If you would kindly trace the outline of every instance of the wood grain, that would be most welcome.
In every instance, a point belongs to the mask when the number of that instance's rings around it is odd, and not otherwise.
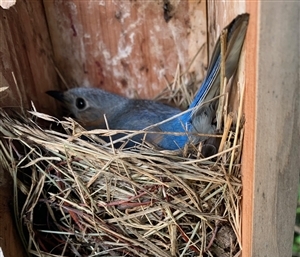
[[[44,91],[57,87],[57,77],[53,66],[51,45],[49,37],[42,3],[39,1],[27,1],[17,1],[16,5],[7,10],[0,8],[0,69],[0,87],[8,87],[8,89],[0,93],[0,107],[19,110],[21,106],[27,111],[30,107],[30,101],[33,101],[38,110],[54,114],[55,110],[54,101],[45,95]],[[12,191],[13,189],[9,173],[5,170],[0,169],[0,246],[2,249],[5,257],[26,256],[23,247],[20,242],[18,233],[16,232],[12,207]],[[15,82],[12,73],[14,74],[17,84]]]
[[[0,66],[0,76],[1,86],[7,86],[10,88],[0,95],[0,106],[9,108],[22,106],[27,110],[30,105],[30,101],[33,101],[39,111],[49,111],[53,114],[55,111],[54,101],[45,95],[45,91],[58,87],[57,76],[54,68],[52,50],[42,3],[39,1],[27,1],[17,1],[16,5],[7,10],[0,8],[1,19],[0,22],[0,32],[1,30],[0,44],[1,59]],[[16,84],[12,74],[13,73],[16,79]]]
[[[243,256],[291,256],[293,230],[300,162],[299,153],[300,132],[299,31],[299,2],[279,2],[273,3],[254,1],[249,2],[233,1],[224,2],[209,0],[207,7],[209,18],[206,19],[206,1],[169,1],[173,4],[172,18],[166,23],[163,14],[163,1],[136,1],[130,5],[128,0],[123,2],[113,1],[31,1],[17,1],[16,5],[8,10],[1,9],[0,35],[0,76],[1,86],[9,86],[9,90],[0,95],[0,106],[13,107],[23,105],[28,108],[32,99],[40,111],[55,112],[54,101],[44,95],[44,91],[59,88],[58,81],[54,68],[54,62],[67,80],[68,85],[96,86],[132,97],[138,96],[152,99],[165,85],[166,79],[171,81],[179,62],[183,71],[198,49],[204,46],[202,52],[192,68],[192,72],[196,72],[203,77],[207,63],[206,28],[209,32],[209,49],[212,50],[216,39],[222,28],[227,25],[236,15],[246,11],[250,13],[250,22],[245,44],[245,103],[246,125],[242,167],[243,179],[243,226],[242,230]],[[0,201],[0,244],[6,257],[15,256],[22,256],[22,247],[19,243],[13,224],[10,206],[11,192],[11,185],[5,173],[1,170]],[[13,71],[18,84],[17,88],[12,76]],[[48,26],[52,37],[48,35]]]
[[[173,80],[178,63],[181,67],[181,71],[185,70],[199,49],[203,48],[191,69],[191,73],[196,73],[199,80],[203,78],[207,63],[206,52],[206,1],[170,1],[171,11],[172,16],[168,22],[164,19],[164,1],[82,1],[78,0],[68,1],[45,1],[44,2],[55,58],[55,62],[67,82],[65,87],[84,86],[98,87],[113,92],[131,97],[152,98],[162,91],[169,82]]]
[[[5,257],[13,257],[17,256],[20,257],[27,256],[24,248],[21,241],[15,225],[13,210],[13,203],[12,199],[13,189],[12,180],[8,172],[3,170],[0,167],[0,219],[1,223],[0,228],[0,246],[2,250]]]
[[[292,243],[300,165],[300,97],[299,66],[299,17],[300,9],[299,2],[262,2],[248,4],[247,8],[257,14],[252,16],[252,23],[247,45],[247,61],[246,78],[247,84],[255,85],[256,89],[246,92],[247,96],[246,113],[249,124],[246,124],[245,142],[243,156],[244,195],[243,222],[245,230],[243,236],[244,251],[242,256],[262,256],[287,257],[292,255]]]
[[[253,215],[254,195],[253,188],[254,178],[255,152],[256,118],[257,113],[256,113],[257,71],[257,56],[258,46],[257,41],[258,33],[257,35],[258,19],[258,2],[247,5],[247,10],[250,14],[250,19],[245,44],[246,62],[245,69],[245,96],[244,107],[246,120],[245,125],[244,146],[242,156],[242,176],[243,188],[242,211],[242,247],[243,245],[242,257],[252,256],[253,240],[252,236],[253,234]]]
[[[215,43],[217,39],[221,33],[222,29],[226,26],[238,15],[246,12],[246,5],[245,1],[226,1],[222,2],[214,0],[207,0],[208,23],[208,31],[209,51],[209,55],[211,55],[214,48]]]

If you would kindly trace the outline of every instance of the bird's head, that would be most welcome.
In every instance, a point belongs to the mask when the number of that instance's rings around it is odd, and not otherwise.
[[[83,88],[76,88],[70,89],[64,92],[58,91],[47,91],[46,93],[51,96],[63,103],[64,107],[67,109],[68,115],[74,118],[84,127],[89,130],[91,129],[106,128],[106,123],[104,117],[106,115],[108,122],[112,119],[117,115],[118,111],[125,103],[127,99],[117,95],[109,93],[100,89],[94,88]]]

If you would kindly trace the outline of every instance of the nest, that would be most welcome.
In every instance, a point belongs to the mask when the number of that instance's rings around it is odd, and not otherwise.
[[[0,157],[2,166],[11,173],[14,183],[15,214],[20,234],[29,253],[35,256],[157,256],[163,257],[180,256],[239,256],[241,247],[240,207],[241,193],[240,162],[243,128],[239,123],[233,132],[228,125],[232,120],[229,114],[218,153],[206,158],[200,157],[201,145],[188,148],[182,153],[171,151],[159,151],[146,144],[142,144],[133,149],[117,149],[111,144],[104,144],[99,135],[112,136],[116,131],[102,130],[86,131],[70,118],[61,121],[47,115],[32,111],[29,116],[19,115],[9,115],[0,108]],[[53,122],[64,128],[60,133],[55,129],[42,129],[36,119]],[[237,120],[241,120],[240,112]]]

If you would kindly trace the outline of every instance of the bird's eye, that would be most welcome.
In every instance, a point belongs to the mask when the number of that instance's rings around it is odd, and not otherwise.
[[[84,99],[82,98],[77,98],[76,101],[76,107],[79,109],[84,109],[86,107],[86,103]]]

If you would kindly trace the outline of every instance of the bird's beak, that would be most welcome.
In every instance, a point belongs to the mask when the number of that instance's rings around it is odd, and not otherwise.
[[[64,93],[60,91],[47,91],[46,93],[52,97],[59,101],[64,102],[65,98],[64,100]]]

